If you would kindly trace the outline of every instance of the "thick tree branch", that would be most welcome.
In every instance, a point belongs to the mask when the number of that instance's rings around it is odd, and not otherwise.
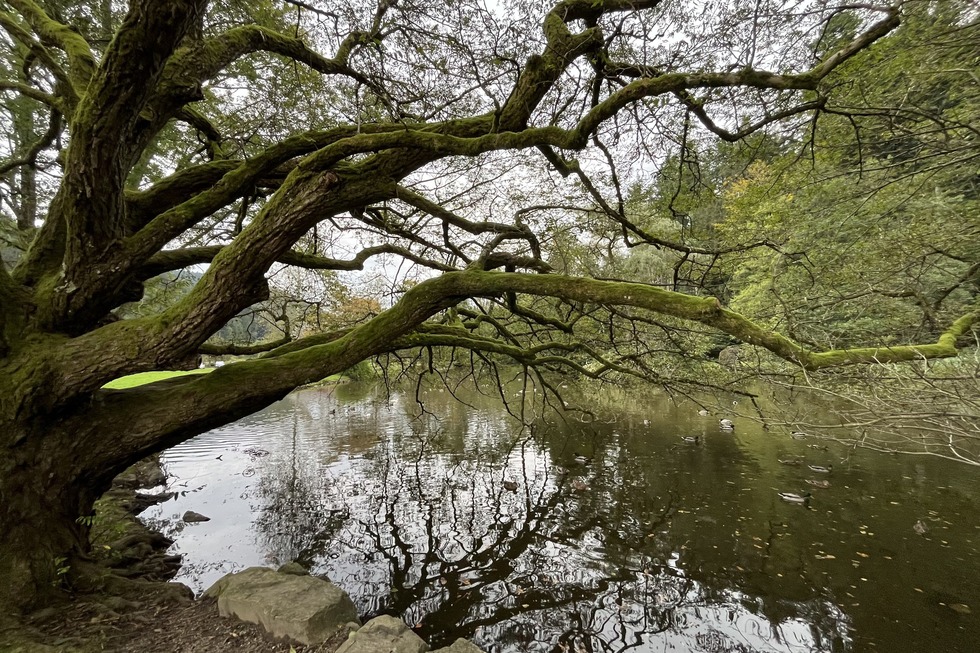
[[[184,51],[174,58],[172,65],[194,75],[201,82],[212,78],[233,62],[248,54],[259,52],[274,53],[304,64],[310,68],[326,75],[343,75],[381,92],[373,82],[351,68],[345,60],[326,58],[311,49],[300,39],[288,36],[259,25],[248,25],[234,28],[203,43],[200,47]]]
[[[453,271],[453,267],[420,256],[403,247],[387,244],[363,249],[357,253],[353,259],[337,259],[313,255],[295,251],[288,251],[277,258],[277,262],[310,270],[328,270],[345,271],[362,270],[366,261],[375,256],[387,254],[394,254],[424,266],[442,271]],[[165,250],[153,256],[141,270],[140,276],[145,279],[170,271],[185,268],[192,265],[210,263],[226,246],[207,246],[172,250]]]
[[[85,91],[71,119],[72,131],[60,187],[51,205],[47,222],[39,235],[40,243],[29,252],[19,272],[23,281],[32,282],[45,273],[59,274],[63,279],[62,292],[53,295],[54,321],[79,311],[71,305],[72,288],[85,287],[88,273],[109,273],[98,268],[125,234],[126,218],[123,197],[124,182],[132,161],[132,138],[145,103],[154,90],[165,63],[207,0],[176,0],[163,4],[145,0],[134,0],[116,38],[112,40],[98,68],[84,87]],[[71,32],[75,36],[62,38],[62,45],[77,50],[82,47],[74,42],[82,36]],[[23,7],[32,4],[29,0],[17,0]],[[121,280],[117,277],[109,281],[119,285]],[[76,58],[84,59],[81,53],[76,53]]]
[[[370,88],[383,100],[387,97],[385,90],[349,66],[346,57],[326,58],[313,50],[301,39],[288,36],[260,25],[244,25],[229,30],[207,40],[179,50],[171,59],[164,73],[164,81],[149,104],[151,119],[147,121],[136,142],[144,146],[173,117],[184,111],[186,103],[199,99],[202,85],[217,76],[232,63],[247,55],[262,52],[273,53],[303,64],[325,75],[342,75]]]
[[[137,390],[105,393],[96,414],[110,411],[116,420],[120,414],[132,417],[125,444],[136,455],[165,447],[187,435],[241,416],[284,395],[293,388],[338,373],[364,359],[391,349],[393,343],[415,331],[427,318],[467,297],[516,292],[550,296],[587,303],[631,306],[702,323],[735,336],[745,342],[767,348],[778,355],[809,370],[871,362],[895,362],[956,355],[956,339],[969,331],[977,320],[976,312],[962,317],[935,344],[812,353],[781,335],[762,329],[744,317],[722,308],[714,298],[694,297],[638,284],[606,282],[549,275],[534,275],[469,271],[448,273],[412,288],[395,306],[369,322],[321,344],[310,345],[308,340],[292,343],[266,357],[225,366],[211,374],[174,384],[156,384]],[[481,347],[495,346],[455,328],[447,345],[469,338]],[[263,383],[250,383],[254,377],[263,379]],[[406,344],[419,344],[409,339]]]
[[[177,173],[166,180],[157,192],[156,186],[145,192],[152,193],[139,201],[146,209],[154,206],[152,192],[165,193],[175,201],[184,198],[181,202],[159,213],[131,238],[129,245],[143,257],[148,257],[202,219],[237,200],[260,180],[285,162],[317,150],[357,132],[357,126],[347,126],[319,132],[307,132],[288,138],[230,169],[224,169],[228,162],[214,162],[190,169],[186,173]],[[370,133],[378,133],[399,128],[395,125],[364,125],[359,131]],[[220,172],[224,173],[201,192],[195,192],[199,185],[207,183],[205,179]],[[143,214],[152,213],[144,209]]]
[[[82,35],[48,16],[41,6],[31,0],[8,0],[9,4],[15,8],[28,23],[45,45],[52,45],[64,51],[68,58],[71,84],[79,96],[84,92],[94,73],[96,65],[92,51]]]
[[[21,26],[14,16],[6,12],[0,11],[0,25],[15,42],[19,43],[49,71],[57,82],[56,96],[50,96],[34,90],[30,87],[19,89],[22,93],[42,102],[56,106],[66,112],[72,110],[78,102],[78,94],[68,73],[44,46],[37,42],[29,32]],[[58,95],[62,96],[65,106],[60,106]]]
[[[128,216],[131,225],[130,229],[133,233],[146,224],[154,217],[164,213],[196,196],[209,190],[226,175],[243,167],[245,163],[238,160],[219,160],[184,168],[161,180],[145,190],[139,191],[127,191],[125,195],[128,206]],[[237,191],[242,192],[245,188],[239,187]],[[235,198],[225,204],[230,204]]]
[[[26,97],[28,97],[53,108],[56,110],[62,109],[61,104],[56,97],[26,84],[7,80],[0,80],[0,90],[13,90]]]
[[[500,295],[510,292],[552,297],[588,304],[629,306],[704,324],[733,336],[745,343],[765,348],[782,358],[809,371],[865,363],[887,363],[957,356],[956,340],[968,333],[979,317],[976,310],[962,317],[934,344],[928,344],[812,352],[787,337],[759,326],[737,313],[723,308],[715,298],[696,297],[641,284],[603,281],[554,275],[537,275],[469,270],[464,272],[450,272],[420,284],[407,292],[400,302],[366,324],[354,329],[341,339],[348,348],[340,351],[333,344],[322,350],[318,347],[307,349],[308,357],[296,358],[297,352],[277,356],[276,360],[290,360],[298,366],[291,372],[276,365],[268,371],[278,380],[255,392],[275,394],[340,371],[383,350],[377,348],[388,341],[408,333],[435,313],[466,298]],[[180,329],[165,318],[153,320],[134,320],[112,324],[67,343],[64,352],[71,362],[61,367],[60,387],[72,394],[94,391],[123,371],[133,371],[135,361],[146,361],[147,370],[166,353],[147,358],[140,350],[153,352],[160,340],[148,329]],[[124,345],[115,357],[104,351],[93,352],[90,341],[105,342],[107,337]],[[53,400],[66,400],[65,395]]]
[[[266,342],[249,345],[238,345],[225,343],[217,344],[205,344],[198,348],[198,354],[218,356],[247,356],[270,352],[291,342],[292,338],[287,332],[283,337],[273,341]]]

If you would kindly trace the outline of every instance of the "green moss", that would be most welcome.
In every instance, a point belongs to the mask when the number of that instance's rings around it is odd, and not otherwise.
[[[102,386],[107,389],[124,389],[142,385],[170,378],[194,374],[201,374],[211,372],[214,368],[205,368],[186,371],[154,371],[125,376],[114,380]]]
[[[316,387],[336,384],[350,380],[349,378],[342,374],[333,374],[321,380],[308,384],[307,387]]]

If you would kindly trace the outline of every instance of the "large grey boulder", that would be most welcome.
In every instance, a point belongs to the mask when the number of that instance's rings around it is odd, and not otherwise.
[[[221,616],[235,616],[242,620],[261,625],[268,633],[278,638],[287,637],[307,645],[319,644],[328,639],[349,622],[359,623],[355,607],[349,596],[338,587],[326,580],[314,577],[280,573],[269,568],[253,567],[223,577],[204,593],[204,597],[216,597]]]
[[[456,640],[453,644],[447,647],[441,648],[434,651],[431,653],[485,653],[484,651],[468,640],[460,638]]]
[[[420,637],[410,630],[404,622],[396,618],[387,615],[374,618],[350,636],[348,640],[337,649],[336,653],[426,653],[430,648]]]

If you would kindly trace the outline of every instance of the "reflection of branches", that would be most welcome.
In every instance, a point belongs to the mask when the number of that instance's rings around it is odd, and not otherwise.
[[[362,614],[397,613],[427,638],[490,637],[512,651],[627,651],[658,633],[694,638],[693,623],[712,623],[703,615],[739,609],[731,591],[745,580],[728,571],[745,559],[731,557],[732,548],[703,546],[744,527],[737,513],[706,530],[685,531],[681,537],[703,539],[701,547],[676,541],[674,522],[690,519],[691,497],[700,495],[698,476],[666,475],[644,455],[639,440],[608,439],[610,425],[523,429],[498,408],[487,412],[483,397],[454,388],[475,407],[470,410],[451,400],[444,387],[422,387],[423,409],[409,392],[394,391],[367,402],[356,388],[340,385],[331,393],[310,393],[296,407],[280,439],[268,442],[271,454],[263,460],[256,527],[263,536],[269,561],[296,559],[316,572],[324,572],[353,596]],[[808,611],[805,618],[822,632],[833,632],[837,622],[826,613],[834,606],[777,601],[759,607],[778,633],[778,623]],[[739,641],[735,630],[709,627],[710,638],[722,651]],[[515,390],[537,395],[519,382],[502,386],[512,398]],[[594,458],[586,465],[572,462],[575,450]],[[678,453],[701,456],[705,452],[691,448]]]
[[[775,385],[793,393],[800,393],[813,402],[810,412],[788,418],[770,415],[765,418],[770,425],[786,425],[852,446],[888,452],[932,456],[973,465],[980,465],[980,358],[975,354],[972,360],[960,358],[955,366],[937,366],[934,370],[926,364],[902,366],[881,365],[864,370],[862,374],[839,375],[831,378],[803,377],[802,381],[774,380]],[[838,420],[830,424],[823,416],[829,413]]]

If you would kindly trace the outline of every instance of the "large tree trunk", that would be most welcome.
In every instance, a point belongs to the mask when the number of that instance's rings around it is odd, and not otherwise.
[[[106,480],[84,478],[79,472],[81,467],[73,445],[77,443],[75,434],[47,424],[43,438],[34,438],[26,431],[17,432],[17,427],[4,429],[5,434],[15,433],[15,437],[3,439],[8,443],[0,455],[0,594],[0,609],[6,614],[22,612],[47,602],[67,585],[72,575],[74,563],[85,558],[88,548],[88,528],[78,517],[91,514],[94,501],[106,487]]]

